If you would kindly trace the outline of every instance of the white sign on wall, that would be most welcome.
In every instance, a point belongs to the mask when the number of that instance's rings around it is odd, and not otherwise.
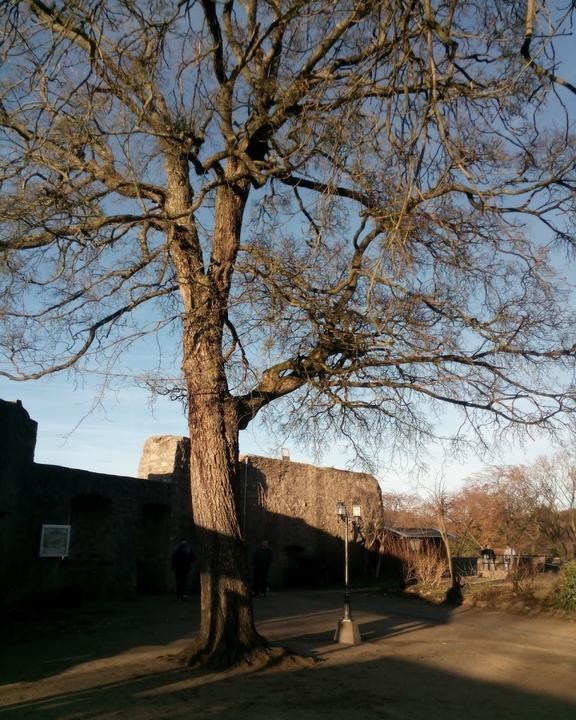
[[[67,557],[69,549],[71,525],[63,525],[43,524],[42,527],[39,553],[40,557]]]

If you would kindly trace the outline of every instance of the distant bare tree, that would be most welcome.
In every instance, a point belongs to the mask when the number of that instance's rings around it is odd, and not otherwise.
[[[487,543],[491,544],[499,553],[510,543],[518,552],[533,553],[537,548],[541,534],[539,493],[532,479],[529,466],[519,465],[517,466],[494,466],[469,478],[464,488],[456,493],[452,501],[452,512],[456,529],[459,525],[461,530],[455,530],[476,543],[478,552]]]
[[[541,457],[531,467],[533,480],[540,494],[540,501],[546,513],[542,520],[542,530],[561,547],[565,558],[574,559],[576,544],[576,456],[573,450],[564,449],[549,457]]]
[[[424,501],[419,495],[415,494],[388,492],[382,492],[383,516],[383,524],[389,527],[424,527],[428,525],[430,521],[430,514],[425,506]]]
[[[408,2],[304,0],[9,0],[0,5],[0,165],[2,376],[21,381],[75,366],[107,368],[145,333],[179,332],[192,448],[191,486],[202,568],[202,623],[194,659],[235,661],[266,646],[254,628],[234,486],[239,431],[275,400],[278,421],[307,438],[344,435],[354,447],[435,438],[430,411],[447,403],[462,411],[461,436],[471,430],[480,443],[510,427],[561,427],[572,422],[575,332],[567,285],[553,267],[558,244],[572,247],[576,154],[563,101],[576,89],[558,76],[554,38],[569,30],[573,7],[503,0],[412,0]]]
[[[431,494],[429,502],[434,513],[435,519],[435,524],[441,536],[443,551],[438,550],[438,555],[444,559],[446,572],[449,574],[452,588],[456,587],[459,581],[455,573],[453,560],[451,536],[449,530],[450,518],[452,510],[452,495],[447,490],[443,483],[438,483]]]
[[[465,539],[466,537],[480,547],[485,542],[489,541],[501,550],[510,543],[517,551],[530,554],[554,551],[566,557],[572,557],[575,539],[574,526],[576,511],[574,500],[574,458],[572,453],[565,450],[547,457],[542,455],[533,464],[490,468],[468,479],[465,487],[454,494],[451,504],[451,528]]]

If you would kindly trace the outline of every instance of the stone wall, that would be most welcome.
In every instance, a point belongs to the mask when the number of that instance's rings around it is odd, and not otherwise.
[[[25,602],[77,603],[89,599],[124,596],[137,592],[166,592],[171,588],[170,555],[179,540],[193,538],[189,476],[190,439],[171,436],[151,437],[145,444],[137,478],[108,475],[33,462],[37,426],[20,403],[0,402],[0,606]],[[241,460],[235,479],[237,510],[250,556],[263,538],[269,539],[275,557],[269,581],[275,586],[341,583],[343,564],[343,524],[336,515],[336,502],[361,502],[365,523],[380,519],[381,503],[379,484],[369,475],[249,455]],[[72,526],[68,557],[39,557],[40,534],[44,524]],[[371,559],[358,544],[351,544],[352,575],[366,572]]]
[[[10,594],[14,583],[12,577],[13,567],[19,568],[18,552],[14,549],[22,539],[21,524],[22,517],[20,512],[22,489],[21,480],[33,465],[37,428],[37,423],[32,420],[20,401],[12,402],[0,400],[0,596]]]
[[[250,554],[262,539],[268,539],[274,552],[275,560],[271,573],[271,582],[284,585],[335,584],[343,579],[343,546],[344,524],[336,515],[336,502],[343,501],[351,513],[352,503],[361,504],[363,525],[381,521],[382,511],[381,491],[378,483],[372,475],[331,468],[324,468],[296,462],[253,456],[242,457],[238,475],[240,515]],[[360,544],[353,542],[350,532],[350,554],[352,577],[366,574],[370,569],[372,559]]]
[[[341,581],[343,569],[342,543],[344,528],[336,513],[336,502],[344,501],[350,510],[353,502],[359,502],[363,510],[364,524],[381,521],[382,505],[380,488],[375,478],[370,475],[331,468],[323,468],[291,461],[245,455],[240,461],[236,477],[236,494],[238,515],[250,558],[262,539],[269,539],[274,555],[274,562],[270,576],[271,583],[278,586],[295,585],[330,584]],[[187,437],[159,436],[147,440],[139,469],[139,476],[144,479],[160,478],[164,480],[173,474],[183,486],[189,473],[190,442]],[[372,560],[359,544],[351,543],[352,570],[357,574],[366,573]]]
[[[180,524],[173,511],[176,502],[174,486],[154,481],[144,483],[134,478],[93,473],[69,468],[36,464],[19,477],[20,501],[11,514],[11,530],[4,546],[8,550],[0,581],[4,603],[9,605],[21,598],[46,602],[78,602],[92,599],[128,596],[138,591],[165,592],[171,585],[169,555],[180,534]],[[39,557],[41,529],[44,524],[71,525],[70,554],[66,558]]]
[[[170,552],[182,537],[191,537],[192,527],[188,481],[180,483],[178,473],[169,478],[147,480],[103,474],[33,462],[36,437],[36,424],[20,404],[0,401],[0,548],[0,605],[7,606],[25,603],[78,603],[84,600],[125,596],[138,592],[165,592],[172,587]],[[39,550],[42,527],[46,524],[71,526],[70,548],[68,557],[40,557]]]

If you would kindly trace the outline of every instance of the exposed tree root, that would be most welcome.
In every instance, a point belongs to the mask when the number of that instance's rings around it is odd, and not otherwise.
[[[249,671],[260,671],[287,662],[301,667],[310,666],[316,662],[313,658],[293,652],[288,648],[277,646],[271,646],[261,637],[256,646],[247,647],[239,646],[232,648],[227,647],[222,644],[215,648],[207,648],[196,642],[187,648],[177,656],[178,661],[190,668],[201,668],[211,670],[220,671],[233,669]]]

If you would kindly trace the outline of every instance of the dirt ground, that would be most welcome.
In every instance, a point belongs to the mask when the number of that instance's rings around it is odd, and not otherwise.
[[[367,591],[353,594],[353,612],[363,634],[363,644],[351,648],[333,643],[334,628],[343,608],[341,592],[279,592],[254,601],[259,630],[275,644],[287,645],[309,660],[298,661],[288,658],[264,670],[240,670],[222,673],[183,669],[173,658],[191,638],[198,619],[197,598],[181,604],[168,597],[150,597],[55,613],[47,617],[16,619],[0,626],[0,719],[59,720],[144,720],[208,718],[243,720],[403,719],[418,720],[474,720],[478,718],[538,720],[574,720],[576,716],[576,623],[564,619],[517,616],[464,606],[454,609]]]

